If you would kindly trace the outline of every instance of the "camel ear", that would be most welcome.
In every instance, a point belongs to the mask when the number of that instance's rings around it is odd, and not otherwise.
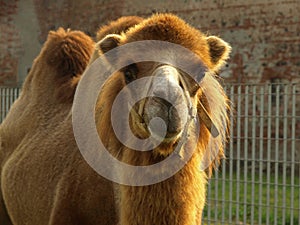
[[[103,53],[105,53],[111,50],[119,45],[121,38],[121,36],[116,34],[110,34],[105,37],[99,42],[98,42],[97,46],[99,50]]]
[[[93,54],[92,56],[89,64],[93,63],[100,55],[104,54],[109,51],[113,49],[114,48],[118,47],[119,44],[121,39],[121,36],[116,34],[109,34],[101,40],[95,45],[95,49]]]
[[[226,61],[229,57],[229,55],[231,51],[231,46],[226,42],[219,38],[215,36],[210,36],[206,39],[209,46],[210,55],[211,57],[211,61],[214,67],[213,69],[216,73],[226,62]]]

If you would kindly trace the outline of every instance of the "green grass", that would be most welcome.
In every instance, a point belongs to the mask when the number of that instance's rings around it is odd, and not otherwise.
[[[295,176],[294,181],[294,188],[291,187],[292,180],[290,176],[285,178],[281,175],[276,178],[273,174],[268,177],[265,173],[261,178],[256,174],[253,178],[250,169],[247,173],[246,180],[242,169],[239,176],[235,171],[230,178],[229,174],[225,174],[225,179],[222,179],[222,172],[218,172],[216,180],[216,175],[211,179],[207,196],[207,204],[204,211],[203,216],[205,224],[209,224],[209,221],[217,221],[216,224],[237,224],[237,222],[241,224],[250,224],[252,218],[254,222],[253,224],[275,224],[275,220],[279,224],[298,224],[300,211],[300,181],[299,176]],[[294,193],[292,199],[292,188]],[[238,175],[240,179],[236,179]],[[246,218],[244,221],[244,215]]]

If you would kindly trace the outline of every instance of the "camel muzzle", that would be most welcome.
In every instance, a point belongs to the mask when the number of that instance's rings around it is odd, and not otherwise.
[[[179,72],[172,66],[165,65],[159,67],[154,71],[153,76],[155,78],[152,82],[148,91],[148,97],[145,103],[143,110],[143,117],[148,129],[153,136],[159,136],[160,138],[164,138],[165,142],[172,141],[179,137],[184,127],[185,123],[187,119],[187,109],[185,104],[186,100],[182,89],[179,85]]]

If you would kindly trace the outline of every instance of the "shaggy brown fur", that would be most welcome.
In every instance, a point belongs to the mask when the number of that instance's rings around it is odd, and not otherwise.
[[[141,22],[143,19],[143,18],[135,16],[125,16],[118,19],[100,27],[100,28],[98,31],[96,36],[97,42],[101,41],[106,35],[113,34],[121,34],[122,32],[126,32],[129,28],[134,26]],[[90,61],[90,64],[102,54],[101,50],[97,47],[99,45],[96,45],[96,50],[93,54]]]
[[[172,224],[183,225],[200,224],[201,216],[205,201],[205,188],[207,181],[207,174],[199,169],[203,157],[214,158],[209,152],[219,152],[216,157],[215,161],[218,161],[223,155],[223,145],[226,138],[226,132],[225,121],[227,120],[228,100],[222,88],[219,84],[214,75],[207,73],[201,84],[202,89],[198,90],[194,107],[198,109],[199,116],[202,109],[199,105],[199,101],[203,104],[213,120],[220,133],[218,137],[209,142],[211,135],[205,126],[201,123],[199,141],[194,154],[185,167],[172,177],[162,182],[148,186],[134,187],[120,185],[118,194],[120,199],[116,206],[120,213],[120,224],[125,225],[163,225]],[[98,44],[100,49],[104,52],[110,50],[109,45],[112,48],[131,42],[143,40],[160,40],[182,45],[197,54],[210,72],[214,72],[218,71],[228,57],[230,50],[230,46],[219,38],[212,36],[208,37],[190,26],[176,16],[168,14],[157,14],[131,28],[126,33],[119,36],[112,36],[108,37]],[[111,109],[114,98],[123,87],[125,82],[121,72],[117,72],[110,79],[107,86],[103,88],[98,105],[99,114],[96,114],[97,127],[101,138],[114,155],[118,155],[120,160],[135,165],[147,165],[155,163],[165,157],[164,152],[166,152],[165,146],[160,146],[152,152],[138,152],[131,150],[119,143],[115,136],[110,123]],[[147,63],[138,63],[137,65],[140,71],[144,71]],[[162,153],[158,160],[156,152]],[[212,162],[208,171],[210,171],[214,164]],[[143,76],[143,74],[137,74],[138,78]],[[197,138],[192,136],[191,139]]]
[[[60,109],[61,118],[51,112],[48,118],[35,129],[35,133],[25,140],[10,156],[6,156],[2,174],[2,191],[9,214],[14,224],[22,224],[39,225],[43,224],[60,225],[104,224],[111,225],[119,224],[124,225],[193,225],[200,224],[202,211],[205,201],[205,189],[207,178],[207,174],[199,169],[204,154],[212,149],[207,149],[208,141],[211,135],[205,126],[201,124],[200,140],[196,147],[196,151],[185,167],[171,178],[162,182],[152,185],[140,187],[133,187],[115,184],[103,178],[94,172],[85,161],[80,154],[73,136],[72,127],[72,115]],[[230,48],[226,43],[215,37],[207,37],[174,15],[164,14],[157,14],[131,28],[112,42],[110,40],[115,36],[109,36],[97,45],[101,51],[106,52],[101,47],[106,46],[109,51],[109,43],[116,43],[120,45],[137,40],[146,40],[150,39],[163,40],[183,45],[197,54],[210,71],[217,71],[224,63],[228,56]],[[115,154],[119,153],[120,160],[133,164],[151,164],[157,161],[158,155],[162,160],[166,155],[159,155],[164,149],[152,155],[152,151],[138,154],[122,145],[116,138],[110,122],[111,107],[115,97],[125,84],[122,72],[117,72],[103,88],[96,107],[96,121],[99,134],[110,151]],[[213,75],[207,74],[202,82],[203,88],[194,97],[194,106],[202,110],[197,103],[201,101],[209,112],[220,133],[219,137],[215,139],[213,144],[219,144],[221,154],[223,150],[222,141],[226,135],[223,128],[227,109],[227,99],[222,88]],[[47,114],[40,106],[42,115]],[[211,102],[208,108],[207,98]],[[45,97],[39,101],[45,102]]]
[[[142,22],[143,18],[136,16],[125,16],[123,17],[122,17],[105,25],[101,26],[97,33],[97,41],[99,41],[103,39],[106,35],[111,34],[120,34],[123,32],[125,32],[130,28],[136,25],[141,22]]]
[[[20,97],[15,102],[12,106],[7,116],[0,127],[0,159],[2,175],[1,177],[2,191],[6,200],[8,211],[13,221],[18,224],[26,224],[26,217],[16,217],[17,210],[20,198],[11,200],[10,197],[15,196],[17,190],[32,201],[35,192],[32,188],[26,189],[26,185],[30,185],[29,180],[22,182],[23,174],[18,177],[15,173],[19,165],[19,157],[25,154],[30,142],[35,143],[34,137],[41,134],[50,135],[47,132],[55,129],[64,119],[69,112],[71,107],[76,87],[80,77],[88,63],[91,54],[93,50],[94,43],[91,38],[79,31],[66,31],[61,28],[56,31],[50,31],[47,40],[39,55],[34,61],[33,66],[24,83]],[[0,224],[9,224],[3,204],[0,207]],[[21,167],[21,171],[25,172],[24,168]],[[27,211],[32,211],[29,206]],[[12,185],[7,189],[8,184]],[[26,163],[31,164],[28,160]],[[50,200],[47,204],[51,204]]]

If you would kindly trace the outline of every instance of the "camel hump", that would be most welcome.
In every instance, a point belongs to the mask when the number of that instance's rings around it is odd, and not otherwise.
[[[73,31],[69,29],[66,30],[60,27],[57,31],[50,31],[42,53],[45,57],[47,63],[51,66],[55,68],[60,76],[76,76],[82,74],[88,63],[93,50],[94,44],[93,40],[87,35],[81,31]]]

